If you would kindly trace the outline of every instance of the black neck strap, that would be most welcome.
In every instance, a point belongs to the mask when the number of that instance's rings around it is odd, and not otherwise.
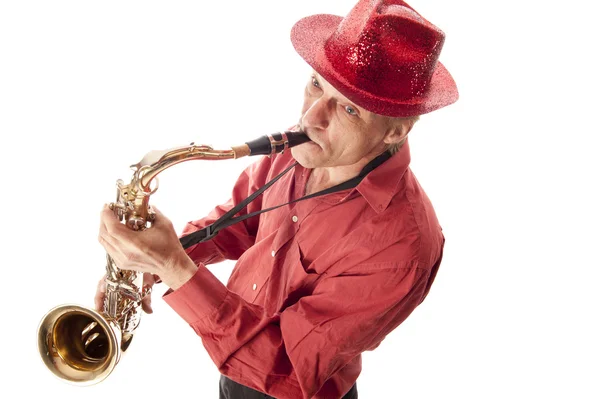
[[[343,183],[280,205],[236,217],[233,216],[246,206],[299,163],[295,162],[274,178],[244,200],[239,203],[212,224],[179,239],[184,249],[194,245],[214,238],[220,230],[259,214],[270,211],[289,204],[308,199],[352,188],[357,186],[367,174],[391,157],[390,152],[386,151],[369,162],[362,170],[359,175]]]

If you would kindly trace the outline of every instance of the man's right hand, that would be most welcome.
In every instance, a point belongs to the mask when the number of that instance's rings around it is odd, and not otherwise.
[[[104,302],[106,289],[106,285],[104,277],[98,282],[96,294],[94,300],[95,306],[95,310],[99,312],[104,312]],[[151,305],[151,293],[142,299],[142,308],[144,312],[149,314],[153,313]],[[156,281],[154,274],[144,273],[143,280],[143,285],[152,288]]]

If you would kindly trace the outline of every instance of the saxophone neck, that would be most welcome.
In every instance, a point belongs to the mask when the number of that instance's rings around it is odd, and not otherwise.
[[[121,220],[125,219],[126,224],[135,230],[146,228],[148,222],[152,222],[152,216],[148,207],[149,198],[158,188],[157,180],[152,184],[158,174],[170,167],[182,162],[194,160],[214,160],[233,159],[251,155],[269,155],[282,152],[294,146],[299,145],[310,140],[304,132],[287,131],[285,132],[266,135],[239,146],[232,147],[228,150],[215,150],[210,146],[191,143],[186,146],[182,146],[160,151],[150,151],[136,164],[130,166],[135,170],[130,184],[126,185],[121,181],[118,182],[118,192],[115,212]]]
[[[211,147],[206,145],[197,145],[191,142],[190,145],[177,147],[160,151],[152,151],[146,154],[140,162],[131,166],[136,172],[133,178],[137,178],[137,182],[140,189],[145,192],[149,192],[152,180],[160,173],[166,169],[174,165],[185,161],[196,160],[217,160],[238,158],[242,156],[248,155],[243,147],[234,147],[230,150],[215,150]]]
[[[234,159],[252,155],[269,155],[284,151],[292,147],[306,142],[310,140],[304,132],[294,131],[286,131],[286,132],[270,134],[234,147],[229,150],[215,150],[211,147],[206,145],[195,145],[193,142],[188,145],[161,151],[151,151],[144,156],[141,161],[131,166],[135,171],[138,179],[137,183],[142,192],[149,192],[151,181],[162,171],[178,163],[190,160],[213,160]]]

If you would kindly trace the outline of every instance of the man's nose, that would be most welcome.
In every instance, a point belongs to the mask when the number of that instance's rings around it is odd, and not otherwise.
[[[331,116],[331,103],[326,99],[322,97],[316,99],[304,113],[302,120],[302,126],[305,128],[319,129],[324,130],[328,127]]]

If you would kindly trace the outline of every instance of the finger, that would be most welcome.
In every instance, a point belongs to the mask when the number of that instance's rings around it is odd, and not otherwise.
[[[116,259],[120,259],[120,253],[117,249],[113,243],[114,239],[108,234],[103,230],[101,229],[100,234],[99,232],[98,239],[99,243],[103,246],[106,252],[118,263]]]
[[[151,304],[151,293],[147,295],[142,299],[142,308],[147,314],[153,313],[153,310]],[[150,273],[144,273],[143,276],[143,283],[144,287],[148,287],[151,288],[154,284],[154,275]]]
[[[119,222],[117,217],[115,213],[110,207],[108,204],[104,204],[104,205],[100,213],[101,219],[104,224],[105,220],[109,222]]]
[[[144,273],[143,278],[143,285],[151,287],[155,284],[155,275],[151,273]]]
[[[112,259],[118,268],[124,270],[130,270],[140,272],[147,272],[144,269],[144,264],[138,262],[131,257],[129,257],[110,242],[107,240],[115,240],[110,237],[109,236],[106,240],[101,234],[98,238],[99,241],[104,248],[106,252]]]
[[[121,223],[115,214],[113,210],[111,210],[109,206],[105,205],[101,212],[101,226],[111,235],[115,235],[122,234],[128,230],[125,225]]]
[[[157,207],[153,205],[152,208],[153,213],[155,214],[153,223],[155,227],[159,227],[161,225],[165,225],[165,226],[169,225],[173,226],[171,220],[162,213]]]
[[[104,303],[106,288],[106,284],[104,278],[102,278],[99,282],[97,286],[97,289],[96,294],[94,299],[95,307],[96,310],[101,312],[104,311]]]
[[[153,310],[151,306],[151,294],[148,294],[147,296],[142,299],[142,310],[148,314],[154,313],[153,312]]]
[[[152,205],[150,208],[150,212],[154,214],[154,218],[153,222],[156,223],[157,219],[161,219],[165,216],[164,215],[155,205]]]
[[[151,205],[151,210],[155,213],[163,215],[161,214],[163,214],[156,205]]]
[[[99,238],[102,237],[105,241],[109,242],[113,240],[114,231],[114,227],[112,233],[109,229],[110,223],[110,221],[106,215],[102,215],[99,226]]]

